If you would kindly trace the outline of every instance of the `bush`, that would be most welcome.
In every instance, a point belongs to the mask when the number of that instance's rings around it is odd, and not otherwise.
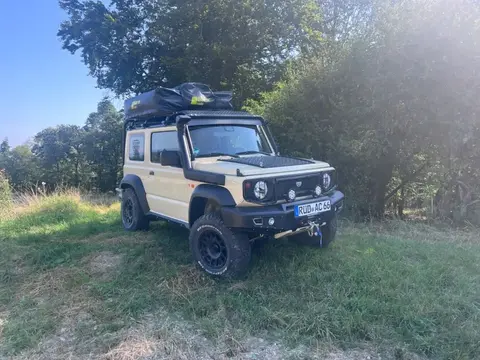
[[[8,180],[4,171],[0,169],[0,214],[11,208],[12,204],[12,193],[10,185]]]
[[[480,36],[478,21],[480,10],[463,2],[451,2],[443,0],[436,2],[410,1],[378,9],[379,15],[373,34],[358,41],[343,52],[336,51],[303,62],[272,92],[264,94],[260,101],[247,103],[247,109],[262,114],[268,119],[283,153],[325,160],[337,168],[341,187],[347,194],[349,208],[361,216],[382,216],[388,203],[396,204],[400,215],[405,204],[429,202],[437,189],[442,189],[436,198],[440,204],[443,192],[457,192],[458,184],[465,183],[467,189],[461,199],[446,207],[448,217],[453,217],[456,208],[459,219],[467,219],[478,201],[480,174],[480,122],[474,114],[479,114],[480,78],[477,71],[480,48],[474,39]]]

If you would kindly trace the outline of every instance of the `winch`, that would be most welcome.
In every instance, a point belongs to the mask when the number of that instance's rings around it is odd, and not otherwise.
[[[307,232],[310,237],[312,237],[316,236],[320,237],[320,245],[322,245],[322,239],[321,241],[322,236],[321,227],[327,224],[325,222],[321,224],[317,223],[313,221],[309,221],[309,225],[298,229],[294,231],[291,230],[275,234],[273,238],[278,239],[285,237],[299,234],[300,233]]]

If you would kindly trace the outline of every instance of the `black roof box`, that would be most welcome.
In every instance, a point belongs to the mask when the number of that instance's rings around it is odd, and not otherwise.
[[[233,110],[231,102],[232,98],[232,92],[214,92],[206,85],[198,83],[185,83],[173,88],[169,88],[161,87],[126,100],[124,104],[124,108],[125,120],[129,120],[148,117],[158,117],[169,116],[183,110]]]

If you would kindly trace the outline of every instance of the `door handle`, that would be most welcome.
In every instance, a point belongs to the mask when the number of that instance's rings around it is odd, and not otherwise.
[[[150,175],[154,175],[154,171],[150,171],[149,174]]]

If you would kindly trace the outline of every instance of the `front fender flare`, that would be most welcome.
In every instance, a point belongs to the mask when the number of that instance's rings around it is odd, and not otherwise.
[[[194,218],[198,217],[195,211],[195,200],[199,198],[215,201],[220,207],[235,207],[236,203],[234,199],[229,190],[221,186],[214,185],[210,184],[201,184],[195,188],[191,197],[189,207],[189,221],[191,225]]]

